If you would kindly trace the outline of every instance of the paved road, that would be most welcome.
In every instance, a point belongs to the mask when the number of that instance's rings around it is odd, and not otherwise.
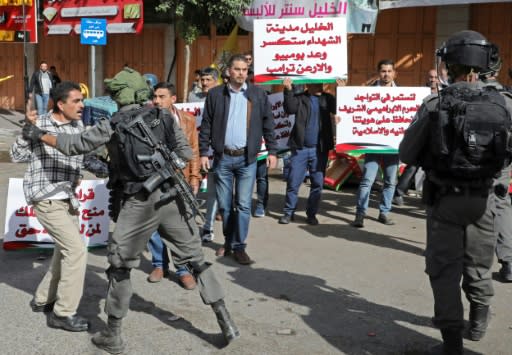
[[[221,242],[219,221],[215,226],[216,240],[205,246],[204,251],[227,291],[226,302],[242,334],[242,339],[225,348],[213,314],[201,301],[197,291],[184,291],[173,281],[165,280],[157,284],[149,284],[145,278],[151,269],[148,252],[144,254],[140,268],[132,271],[134,294],[130,312],[124,323],[124,337],[127,343],[127,354],[408,354],[424,354],[426,349],[440,341],[440,333],[429,323],[433,310],[431,291],[425,274],[422,253],[425,246],[425,215],[416,198],[406,198],[406,206],[394,210],[395,226],[384,226],[377,222],[376,195],[372,195],[371,206],[365,229],[357,230],[347,225],[353,219],[355,186],[339,192],[325,191],[318,226],[305,225],[306,185],[302,189],[297,220],[289,225],[279,225],[277,221],[283,204],[285,186],[276,171],[271,180],[269,216],[251,221],[248,252],[257,262],[251,266],[240,266],[229,258],[216,258],[214,252]],[[104,354],[91,346],[89,333],[73,333],[47,328],[45,315],[32,313],[28,305],[34,290],[48,266],[49,258],[34,252],[6,252],[0,249],[0,274],[2,354]],[[512,329],[509,301],[512,293],[512,285],[495,282],[496,295],[493,307],[493,319],[487,335],[480,343],[465,340],[466,354],[510,354]],[[92,320],[92,333],[102,328],[106,319],[102,311],[107,283],[104,272],[106,265],[105,249],[89,252],[85,291],[79,311]],[[23,164],[0,163],[0,199],[5,203],[8,177],[22,177],[25,169]],[[0,140],[6,144],[11,137],[0,122]],[[5,211],[0,211],[0,219],[5,220]]]

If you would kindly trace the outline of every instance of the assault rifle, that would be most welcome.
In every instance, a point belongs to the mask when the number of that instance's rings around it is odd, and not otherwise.
[[[173,151],[170,150],[165,144],[158,140],[140,115],[131,123],[138,126],[143,134],[146,143],[155,150],[152,155],[137,155],[137,160],[142,163],[147,162],[151,163],[155,171],[143,184],[143,188],[150,193],[160,186],[162,186],[164,193],[157,204],[157,208],[162,205],[169,202],[173,198],[177,196],[195,212],[201,219],[204,223],[205,219],[199,208],[200,207],[193,193],[181,170],[186,167],[186,163]]]

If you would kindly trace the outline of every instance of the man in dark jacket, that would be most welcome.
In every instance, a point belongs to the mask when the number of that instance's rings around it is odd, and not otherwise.
[[[290,167],[287,182],[286,199],[283,216],[279,220],[279,224],[289,224],[297,207],[298,191],[304,179],[307,170],[309,170],[309,176],[311,183],[310,191],[306,209],[307,223],[311,225],[317,225],[318,221],[316,217],[321,196],[328,153],[334,146],[333,124],[332,120],[336,111],[336,101],[333,96],[322,91],[322,84],[307,84],[307,91],[295,95],[292,89],[292,82],[291,78],[285,78],[283,82],[284,88],[284,109],[286,113],[295,115],[295,122],[288,143],[291,150]]]
[[[40,69],[32,74],[30,83],[29,88],[29,92],[33,92],[35,96],[35,101],[38,115],[42,115],[46,113],[48,109],[48,104],[50,96],[50,90],[52,89],[54,80],[52,74],[48,69],[48,64],[43,60],[40,64]]]
[[[253,263],[245,251],[251,210],[251,201],[256,175],[256,156],[260,150],[262,136],[264,137],[269,154],[266,161],[271,168],[275,166],[277,145],[273,135],[274,127],[274,121],[270,103],[266,94],[262,89],[246,82],[248,73],[248,65],[244,55],[235,55],[228,61],[229,79],[227,84],[215,87],[209,91],[205,102],[202,123],[199,136],[199,147],[201,159],[201,165],[204,170],[210,170],[208,152],[210,144],[214,152],[214,160],[212,169],[215,176],[215,180],[219,210],[223,217],[223,231],[225,238],[224,246],[217,251],[218,256],[230,255],[232,251],[235,259],[238,263],[245,265]],[[233,198],[233,185],[236,192]]]

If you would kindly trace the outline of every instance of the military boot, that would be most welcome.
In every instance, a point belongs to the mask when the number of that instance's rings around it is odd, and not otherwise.
[[[477,341],[481,340],[484,336],[489,323],[490,317],[490,307],[487,305],[483,305],[475,303],[471,303],[470,306],[469,319],[470,325],[468,333],[469,340]]]
[[[123,341],[121,337],[121,327],[122,319],[109,316],[108,319],[107,328],[100,332],[95,334],[92,338],[92,342],[99,348],[104,350],[112,354],[119,354],[123,352],[125,347]]]
[[[226,308],[223,299],[217,301],[211,305],[214,312],[217,318],[217,320],[227,344],[241,336],[236,326],[231,318],[229,313]]]
[[[463,355],[463,339],[462,330],[458,328],[446,328],[441,330],[443,341],[443,355]]]

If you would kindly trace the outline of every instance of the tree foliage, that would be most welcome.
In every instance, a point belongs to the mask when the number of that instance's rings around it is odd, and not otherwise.
[[[169,14],[171,21],[175,23],[178,33],[189,46],[200,34],[200,28],[204,26],[205,22],[209,23],[211,22],[217,25],[221,25],[232,20],[233,17],[240,16],[245,8],[253,1],[251,0],[160,0],[160,4],[156,7],[157,11],[162,11]]]

